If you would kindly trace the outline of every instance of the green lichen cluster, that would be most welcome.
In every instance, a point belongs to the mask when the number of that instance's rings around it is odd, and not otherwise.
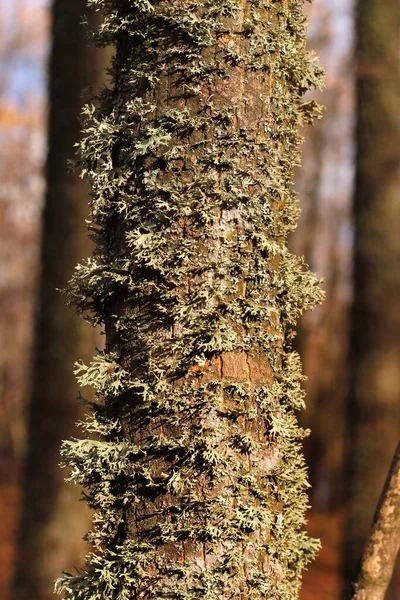
[[[69,480],[84,485],[88,504],[95,510],[93,530],[86,536],[92,547],[84,570],[61,577],[56,588],[71,600],[292,600],[297,597],[302,570],[319,545],[304,533],[307,479],[300,443],[306,433],[298,426],[295,414],[304,404],[300,358],[291,350],[292,328],[302,312],[322,299],[317,280],[287,248],[287,236],[295,227],[299,211],[292,183],[294,169],[299,163],[300,126],[318,113],[318,106],[301,98],[307,89],[321,85],[322,72],[304,46],[306,23],[301,0],[89,0],[89,5],[103,15],[102,24],[94,35],[97,45],[115,45],[111,87],[85,109],[86,123],[79,164],[92,189],[90,229],[96,246],[92,257],[78,267],[69,287],[70,300],[95,325],[100,324],[106,333],[106,347],[89,366],[77,364],[78,383],[94,387],[97,397],[83,426],[86,438],[63,443],[63,463],[70,467]]]

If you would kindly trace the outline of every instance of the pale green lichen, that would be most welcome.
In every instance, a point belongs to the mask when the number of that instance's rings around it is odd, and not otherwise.
[[[294,166],[299,165],[300,126],[319,112],[315,103],[302,101],[304,91],[321,83],[321,70],[305,47],[305,21],[300,0],[89,0],[89,5],[104,16],[95,38],[98,45],[115,45],[111,87],[103,91],[99,102],[85,107],[85,138],[80,146],[80,166],[91,187],[91,228],[96,247],[93,257],[78,267],[69,287],[70,300],[92,323],[104,326],[107,344],[89,366],[77,364],[80,385],[91,385],[98,395],[82,428],[92,439],[65,441],[62,452],[64,464],[71,468],[69,480],[84,485],[88,504],[95,510],[94,527],[87,537],[93,548],[84,570],[61,577],[56,588],[71,600],[234,600],[293,600],[298,594],[302,570],[319,546],[303,532],[307,502],[307,476],[300,441],[308,433],[299,428],[294,412],[305,405],[300,360],[290,347],[291,328],[303,312],[322,299],[317,280],[286,247],[288,233],[294,229],[299,212],[292,184]],[[253,361],[268,374],[258,379],[217,373],[215,365],[230,356]],[[242,90],[225,95],[222,83],[237,77]]]

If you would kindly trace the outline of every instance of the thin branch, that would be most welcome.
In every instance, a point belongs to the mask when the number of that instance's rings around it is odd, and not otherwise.
[[[352,600],[384,600],[387,589],[391,579],[400,546],[400,442],[396,450],[382,494],[378,504],[370,534],[365,546],[358,578]]]

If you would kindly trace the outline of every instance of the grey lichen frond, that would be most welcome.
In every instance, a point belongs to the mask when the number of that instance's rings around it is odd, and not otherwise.
[[[91,365],[77,364],[78,383],[94,387],[97,397],[82,428],[86,438],[63,443],[63,463],[70,468],[69,480],[84,485],[86,499],[95,512],[93,530],[86,536],[92,547],[84,570],[60,577],[56,588],[71,600],[293,600],[298,594],[302,569],[312,558],[319,544],[304,533],[307,479],[300,441],[308,433],[298,426],[295,412],[305,406],[300,359],[291,348],[292,329],[301,314],[323,298],[317,279],[287,247],[287,235],[295,228],[299,210],[292,184],[294,169],[300,164],[300,127],[320,113],[317,104],[301,100],[306,89],[321,86],[322,71],[305,46],[306,21],[301,0],[89,0],[89,5],[103,15],[102,24],[94,35],[97,45],[115,45],[111,85],[85,111],[85,137],[80,146],[80,166],[91,187],[91,231],[96,247],[92,257],[78,267],[69,287],[70,300],[94,325],[101,324],[106,332],[106,351],[98,352]]]

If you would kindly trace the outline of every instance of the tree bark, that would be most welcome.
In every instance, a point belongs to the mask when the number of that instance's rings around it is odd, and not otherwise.
[[[371,532],[367,541],[361,562],[360,574],[356,585],[353,600],[384,600],[393,572],[400,547],[400,443],[399,443],[375,514]]]
[[[65,442],[63,460],[72,468],[70,479],[86,486],[90,505],[96,510],[96,525],[87,537],[97,552],[87,557],[86,571],[60,578],[59,588],[68,598],[227,599],[296,598],[302,569],[318,546],[303,533],[307,481],[299,441],[304,435],[294,416],[303,403],[299,357],[290,348],[290,328],[302,311],[321,299],[317,281],[286,248],[287,234],[293,229],[298,211],[292,185],[293,168],[299,159],[299,123],[311,118],[316,106],[302,103],[301,94],[312,84],[319,85],[321,72],[305,49],[302,2],[208,0],[97,2],[93,4],[107,9],[98,42],[116,44],[112,89],[103,94],[101,105],[95,112],[88,108],[87,136],[81,146],[81,163],[92,186],[96,247],[93,257],[82,265],[70,285],[71,300],[106,329],[106,351],[97,355],[90,366],[80,365],[80,382],[93,385],[99,396],[85,427],[89,433],[101,433],[101,439]]]
[[[351,378],[348,410],[349,428],[349,461],[346,536],[345,572],[347,581],[351,581],[368,531],[370,517],[375,507],[386,476],[385,465],[389,464],[400,435],[400,275],[398,267],[400,258],[400,238],[398,230],[400,219],[400,114],[398,108],[400,100],[400,74],[399,61],[400,37],[400,7],[398,1],[360,0],[357,7],[356,46],[357,70],[356,186],[354,200],[354,301],[352,313],[351,352],[350,358]],[[394,589],[392,598],[400,598]]]
[[[59,289],[65,287],[77,262],[91,250],[92,245],[88,239],[86,230],[88,187],[76,174],[69,172],[67,160],[75,157],[74,145],[79,139],[79,119],[83,90],[89,86],[98,87],[104,77],[104,68],[107,64],[104,54],[91,48],[81,22],[86,6],[85,0],[55,0],[52,11],[52,45],[49,69],[49,102],[48,137],[49,145],[46,169],[47,188],[42,223],[41,272],[37,312],[31,395],[28,410],[28,434],[26,462],[24,472],[21,523],[13,595],[14,599],[47,600],[53,596],[54,580],[63,566],[78,564],[84,554],[84,544],[81,539],[87,528],[90,516],[88,511],[80,509],[77,503],[78,491],[65,485],[58,466],[61,440],[75,433],[75,423],[84,412],[76,401],[78,386],[72,372],[73,363],[79,357],[89,359],[99,334],[69,311]]]

